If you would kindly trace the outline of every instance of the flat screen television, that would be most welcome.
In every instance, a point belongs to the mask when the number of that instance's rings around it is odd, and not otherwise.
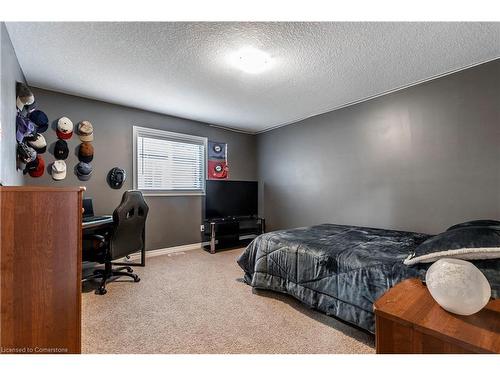
[[[235,217],[253,216],[258,214],[258,183],[254,181],[213,180],[206,180],[205,210],[205,218],[209,219]]]

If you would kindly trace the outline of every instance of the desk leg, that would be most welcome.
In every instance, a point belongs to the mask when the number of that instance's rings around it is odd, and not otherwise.
[[[211,232],[210,249],[210,253],[213,254],[215,253],[215,223],[212,222],[210,225],[211,225]]]

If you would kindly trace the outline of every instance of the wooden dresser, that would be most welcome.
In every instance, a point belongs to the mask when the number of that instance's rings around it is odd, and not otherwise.
[[[500,300],[490,300],[487,306],[477,313],[469,316],[458,315],[447,312],[437,304],[421,281],[417,279],[408,279],[398,284],[387,292],[375,302],[374,307],[376,318],[376,353],[500,353]]]
[[[0,258],[0,348],[2,353],[81,353],[81,226],[82,188],[51,188],[27,186],[20,187],[0,187],[1,233]]]

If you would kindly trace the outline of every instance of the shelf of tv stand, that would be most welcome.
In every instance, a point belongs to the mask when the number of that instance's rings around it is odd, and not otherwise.
[[[209,242],[209,244],[203,248],[213,254],[218,249],[228,248],[242,246],[249,243],[249,238],[240,238],[253,235],[257,236],[265,232],[265,219],[257,216],[250,217],[236,217],[205,219],[203,223],[202,242]]]

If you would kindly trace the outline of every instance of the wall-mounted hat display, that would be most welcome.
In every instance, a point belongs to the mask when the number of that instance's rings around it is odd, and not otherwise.
[[[79,162],[76,166],[75,168],[75,172],[79,180],[83,181],[87,181],[91,178],[92,170],[93,172],[92,166],[91,164],[83,162]]]
[[[44,159],[39,154],[36,158],[36,160],[31,168],[27,166],[29,175],[32,177],[39,177],[43,175],[45,170],[45,164]]]
[[[66,140],[71,138],[73,134],[73,124],[71,120],[69,118],[65,117],[61,117],[58,121],[57,125],[57,129],[56,132],[59,139],[61,139]]]
[[[53,179],[56,180],[61,180],[65,179],[66,175],[66,163],[62,160],[57,160],[53,162],[51,169],[51,174]]]
[[[28,163],[32,162],[36,159],[37,155],[36,151],[31,147],[24,143],[18,143],[17,150],[18,156],[22,163]]]
[[[43,135],[41,134],[36,134],[29,140],[28,141],[29,146],[30,146],[39,154],[43,153],[46,151],[47,145],[46,141]]]
[[[54,154],[55,158],[59,160],[66,160],[69,154],[69,149],[66,141],[59,139],[56,143],[54,149]]]
[[[25,105],[30,105],[34,103],[35,99],[33,94],[31,90],[26,84],[19,82],[17,82],[16,87],[16,93],[17,97],[16,102],[16,106],[19,111],[22,111]]]
[[[93,126],[90,121],[81,121],[78,126],[78,131],[79,137],[82,142],[89,142],[93,141],[94,138],[93,133]]]
[[[126,173],[124,169],[117,167],[113,167],[108,173],[107,177],[107,181],[110,187],[114,189],[120,189],[123,185],[123,184],[126,179]]]
[[[36,129],[36,126],[32,121],[18,113],[16,117],[16,140],[19,142],[23,142],[24,138],[25,137],[30,135],[34,133]]]
[[[36,125],[36,129],[38,133],[42,133],[46,131],[47,130],[49,125],[49,121],[47,116],[43,111],[39,110],[35,110],[29,114],[29,119]]]
[[[43,175],[45,170],[45,164],[44,160],[40,154],[46,152],[47,147],[47,143],[44,137],[41,133],[45,132],[49,126],[49,120],[46,114],[37,108],[34,95],[31,90],[25,83],[16,82],[16,107],[17,111],[16,120],[16,129],[17,151],[18,161],[22,162],[17,167],[22,168],[21,164],[25,164],[23,174],[29,173],[31,177],[39,177]]]
[[[89,142],[84,142],[80,144],[79,149],[78,156],[79,160],[86,163],[90,163],[93,159],[94,153],[94,149],[91,143]]]

